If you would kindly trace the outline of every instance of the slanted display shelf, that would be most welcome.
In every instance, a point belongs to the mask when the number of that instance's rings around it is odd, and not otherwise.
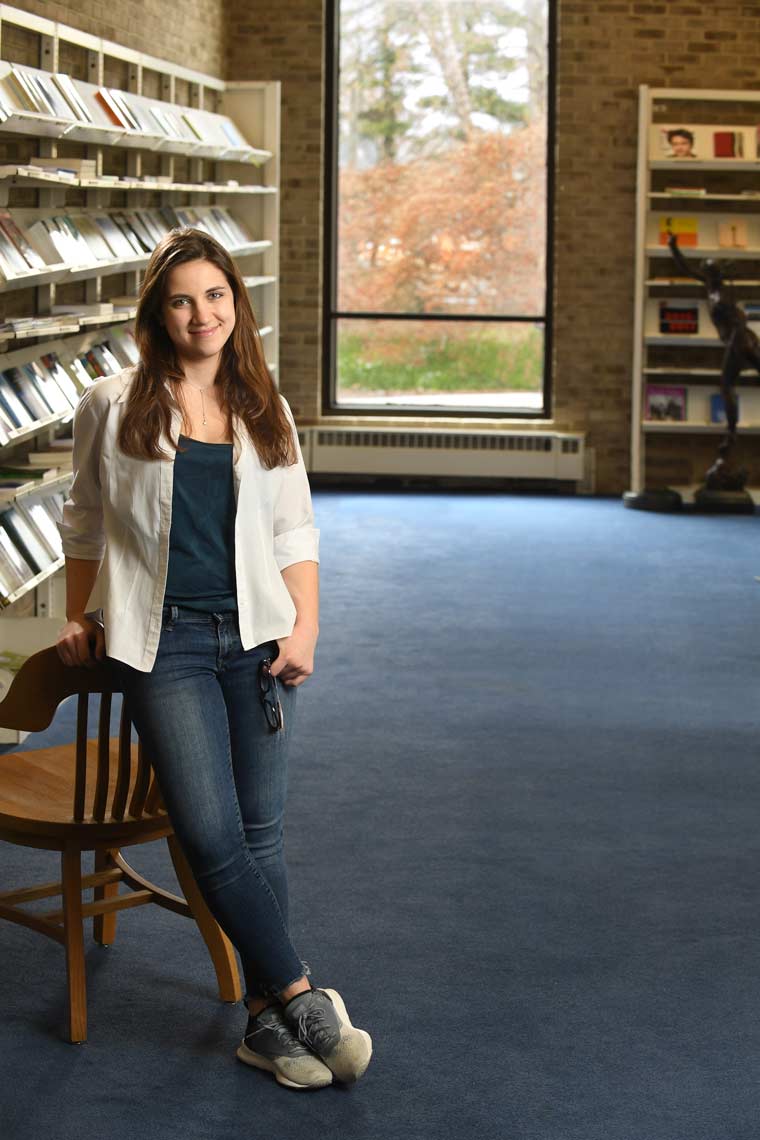
[[[0,592],[4,629],[15,625],[8,608],[35,590],[35,613],[53,617],[51,597],[61,606],[61,590],[51,579],[64,565],[51,526],[71,479],[67,434],[79,396],[92,383],[136,361],[131,325],[142,273],[158,240],[174,226],[195,226],[216,237],[239,263],[245,286],[256,291],[256,311],[271,373],[278,372],[280,83],[273,82],[228,83],[0,3],[0,34],[9,25],[24,29],[27,52],[37,37],[40,60],[0,60],[0,140],[9,144],[0,160],[0,293],[25,292],[31,312],[0,321]],[[67,58],[84,60],[88,81],[60,69],[65,44]],[[14,526],[14,514],[30,540],[27,549]],[[109,74],[129,83],[129,91],[111,84]],[[105,278],[123,276],[124,287],[115,281],[106,289]],[[0,741],[16,739],[0,730]]]

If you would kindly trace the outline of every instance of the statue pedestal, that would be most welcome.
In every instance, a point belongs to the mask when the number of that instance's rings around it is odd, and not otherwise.
[[[696,510],[712,513],[755,514],[755,506],[752,498],[746,490],[729,491],[721,490],[710,490],[702,486],[694,495],[694,504]]]
[[[655,490],[646,490],[639,492],[627,491],[623,496],[623,503],[626,508],[632,509],[665,512],[681,511],[683,504],[681,495],[673,489],[666,488]]]

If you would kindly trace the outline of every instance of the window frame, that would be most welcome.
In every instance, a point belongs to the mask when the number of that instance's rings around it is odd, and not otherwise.
[[[548,0],[546,203],[546,252],[543,317],[497,314],[423,314],[338,310],[336,304],[338,277],[337,271],[339,118],[339,0],[328,0],[325,6],[325,98],[323,232],[322,350],[322,382],[321,415],[330,417],[439,418],[550,420],[553,413],[553,310],[556,110],[556,5]],[[543,323],[544,330],[543,409],[490,408],[485,405],[442,407],[338,403],[336,394],[337,338],[338,323],[343,318],[369,320],[486,323]]]

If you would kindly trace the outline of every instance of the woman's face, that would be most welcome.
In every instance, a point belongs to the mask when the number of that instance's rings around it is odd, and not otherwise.
[[[167,274],[162,309],[162,315],[167,334],[175,346],[179,359],[191,362],[219,356],[235,325],[235,309],[232,289],[223,271],[209,261],[200,259],[179,264]]]

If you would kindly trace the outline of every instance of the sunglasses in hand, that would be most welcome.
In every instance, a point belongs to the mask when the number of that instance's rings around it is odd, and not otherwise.
[[[258,674],[259,697],[271,732],[283,731],[284,726],[284,719],[282,707],[279,697],[276,678],[271,675],[272,659],[267,657],[263,659],[259,667]]]

